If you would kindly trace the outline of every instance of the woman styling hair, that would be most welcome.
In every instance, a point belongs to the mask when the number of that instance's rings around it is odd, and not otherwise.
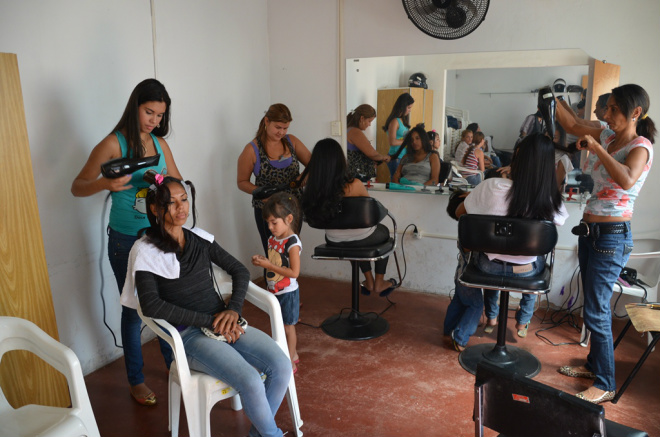
[[[101,176],[101,164],[116,158],[160,156],[157,164],[147,169],[181,178],[168,144],[164,138],[169,133],[171,100],[163,84],[155,79],[146,79],[138,84],[131,94],[122,117],[110,134],[94,147],[87,162],[72,183],[71,192],[75,197],[86,197],[108,189],[112,199],[108,230],[108,256],[120,293],[123,288],[126,275],[129,251],[138,237],[138,232],[148,225],[147,214],[144,205],[148,184],[143,181],[146,168],[118,178],[112,179]],[[131,394],[138,403],[148,406],[156,404],[156,395],[146,386],[142,372],[143,364],[140,335],[141,321],[136,310],[122,306],[121,325],[121,335],[127,375]],[[162,352],[168,369],[172,359],[172,351],[167,343],[159,339]]]
[[[348,173],[366,181],[376,176],[376,165],[381,162],[389,162],[390,158],[389,154],[384,156],[377,152],[363,132],[370,126],[376,116],[376,112],[374,108],[367,104],[361,104],[347,115],[347,151]]]
[[[271,105],[260,122],[254,139],[246,145],[238,159],[237,168],[237,185],[240,190],[250,194],[259,187],[276,186],[290,183],[298,179],[300,173],[299,162],[306,166],[309,161],[311,154],[304,144],[295,135],[287,134],[292,118],[291,113],[286,105],[280,103]],[[271,234],[262,216],[262,210],[265,199],[258,199],[252,198],[252,204],[254,211],[254,216],[265,255],[268,250],[268,239]],[[286,191],[300,198],[300,189],[287,188]],[[251,181],[252,174],[256,176],[253,184]]]
[[[648,115],[650,100],[645,90],[638,85],[628,84],[613,89],[608,101],[604,118],[610,128],[584,126],[562,104],[557,105],[557,119],[567,132],[579,136],[578,150],[588,150],[589,156],[584,168],[590,172],[594,182],[594,188],[588,201],[579,227],[574,228],[574,233],[578,236],[578,255],[584,294],[584,323],[591,332],[590,352],[584,366],[562,366],[558,372],[568,376],[594,379],[594,385],[576,396],[594,403],[612,400],[615,394],[616,388],[610,301],[613,293],[613,287],[633,248],[633,239],[630,221],[633,215],[633,207],[653,162],[653,145],[656,133],[655,124]]]
[[[486,179],[475,188],[456,209],[455,214],[457,218],[464,214],[483,214],[553,221],[557,225],[563,225],[568,215],[557,187],[554,164],[554,147],[551,139],[542,134],[532,134],[524,138],[519,144],[511,165],[511,179],[499,178]],[[495,326],[499,310],[497,302],[498,291],[485,290],[483,297],[481,289],[467,287],[459,283],[458,276],[462,266],[466,259],[466,253],[461,251],[455,279],[455,293],[448,308],[444,324],[444,333],[451,336],[452,344],[457,351],[462,351],[478,326],[485,302],[488,323],[486,328]],[[545,257],[534,257],[479,253],[474,253],[479,270],[493,275],[523,277],[536,275],[545,269]],[[536,295],[524,294],[519,309],[516,313],[516,328],[520,337],[525,337],[533,312]]]
[[[190,229],[184,227],[191,208],[188,195],[181,180],[170,177],[160,178],[154,174],[147,174],[147,178],[156,176],[145,200],[150,225],[141,239],[136,242],[131,252],[131,260],[122,299],[128,305],[136,290],[143,314],[148,317],[165,319],[179,329],[190,368],[210,375],[228,384],[240,393],[245,412],[252,423],[251,435],[282,437],[282,432],[275,423],[274,416],[282,401],[292,374],[291,363],[285,353],[270,336],[251,326],[244,329],[239,322],[250,278],[247,268],[221,247],[210,234],[194,226]],[[226,271],[232,278],[232,295],[227,304],[215,289],[212,276],[209,272],[212,263]],[[190,187],[194,220],[194,186],[187,182]],[[264,382],[261,377],[262,373],[267,376]],[[222,341],[217,338],[219,333],[223,336]]]
[[[388,153],[391,159],[388,163],[388,167],[390,171],[390,176],[393,176],[398,167],[399,161],[405,154],[405,148],[401,148],[402,143],[410,128],[409,116],[415,99],[408,93],[402,93],[396,100],[391,112],[382,128],[387,134],[390,147]]]

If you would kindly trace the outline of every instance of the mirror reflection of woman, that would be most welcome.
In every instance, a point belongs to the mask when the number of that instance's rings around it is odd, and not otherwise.
[[[426,132],[422,126],[418,125],[409,132],[404,141],[406,147],[407,153],[401,160],[392,180],[397,183],[403,180],[430,186],[438,184],[441,161],[438,154],[433,151],[433,147]]]
[[[399,164],[399,160],[406,154],[405,148],[400,147],[410,128],[409,116],[415,99],[408,93],[403,93],[397,99],[390,114],[382,128],[388,134],[388,142],[390,146],[388,153],[392,159],[388,163],[388,167],[390,171],[390,178],[394,175]]]
[[[589,151],[589,156],[584,168],[592,175],[594,185],[578,230],[578,256],[584,293],[584,306],[583,315],[586,328],[591,331],[590,352],[584,365],[560,367],[559,372],[567,376],[594,379],[593,385],[576,396],[594,403],[599,403],[612,400],[616,390],[615,372],[610,301],[613,293],[613,287],[633,248],[633,239],[630,221],[633,214],[633,207],[653,162],[653,145],[656,133],[655,124],[648,115],[650,100],[645,90],[638,85],[628,84],[613,89],[608,101],[604,118],[610,128],[592,127],[579,122],[561,103],[557,105],[557,119],[567,132],[579,136],[578,149]]]
[[[310,152],[302,142],[295,136],[287,133],[292,119],[291,113],[286,105],[280,103],[271,105],[261,121],[254,139],[246,145],[238,159],[237,172],[237,185],[240,190],[250,194],[258,187],[267,186],[275,186],[294,181],[300,176],[299,163],[307,165],[311,156]],[[259,232],[264,253],[268,254],[268,239],[271,234],[262,215],[263,204],[267,199],[258,200],[252,199],[255,222]],[[286,189],[291,193],[300,199],[300,189]],[[254,183],[250,181],[253,173],[255,177]]]
[[[349,174],[366,181],[376,176],[376,165],[381,162],[390,162],[390,155],[382,155],[376,151],[364,133],[365,130],[370,127],[376,116],[376,112],[374,108],[367,104],[361,104],[347,115],[347,154],[348,170]]]

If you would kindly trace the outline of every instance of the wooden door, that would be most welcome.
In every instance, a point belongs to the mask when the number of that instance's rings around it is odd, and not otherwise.
[[[603,94],[610,93],[612,89],[619,86],[620,72],[620,66],[600,61],[594,59],[590,65],[590,70],[588,90],[587,101],[587,108],[585,108],[585,119],[598,120],[593,112],[595,108],[595,104],[599,96]]]
[[[58,335],[44,249],[37,203],[17,59],[15,54],[0,53],[0,187],[0,201],[3,206],[0,213],[0,316],[12,316],[30,320],[57,340]],[[64,407],[71,405],[65,378],[53,368],[31,353],[24,351],[13,351],[4,355],[0,367],[0,384],[9,403],[16,408],[28,404],[38,404]]]

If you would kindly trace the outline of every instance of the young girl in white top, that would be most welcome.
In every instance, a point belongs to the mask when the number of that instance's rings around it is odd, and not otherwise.
[[[297,279],[300,273],[300,256],[302,249],[302,245],[297,233],[300,228],[300,208],[296,197],[289,193],[281,192],[272,196],[263,206],[263,218],[272,234],[268,240],[268,259],[262,255],[253,255],[252,264],[266,269],[267,287],[277,298],[281,306],[285,332],[294,375],[297,371],[297,365],[299,358],[297,351],[297,337],[295,327],[299,317],[299,290]]]

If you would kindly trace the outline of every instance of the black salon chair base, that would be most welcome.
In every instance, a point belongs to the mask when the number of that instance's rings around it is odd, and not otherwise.
[[[556,226],[552,222],[508,217],[466,214],[459,218],[459,243],[462,248],[470,251],[469,259],[463,267],[458,279],[463,286],[500,291],[497,340],[496,344],[480,344],[466,348],[459,356],[459,362],[466,371],[476,375],[477,363],[487,362],[506,369],[513,373],[530,377],[536,376],[541,371],[541,363],[536,357],[526,350],[506,344],[509,298],[509,292],[533,294],[547,294],[551,288],[552,272],[554,261],[554,250],[557,240]],[[482,272],[477,265],[477,260],[472,255],[476,252],[531,256],[545,256],[549,261],[541,272],[532,276],[522,277],[498,276]]]
[[[484,360],[515,373],[531,378],[540,373],[541,367],[540,361],[531,353],[515,346],[507,345],[505,341],[508,314],[509,292],[500,292],[500,313],[498,316],[498,343],[488,343],[471,346],[465,349],[459,356],[459,362],[464,370],[476,375],[477,365]]]
[[[322,330],[328,335],[337,339],[358,341],[376,338],[386,333],[389,329],[389,323],[383,318],[374,313],[362,313],[351,311],[345,314],[334,315],[326,319],[321,325]]]
[[[369,312],[362,313],[359,308],[360,290],[360,278],[359,261],[375,261],[389,256],[394,253],[396,260],[396,221],[383,205],[375,199],[368,197],[350,197],[342,199],[341,212],[331,221],[324,223],[307,222],[311,227],[319,229],[361,229],[378,225],[385,217],[389,216],[393,224],[393,235],[388,240],[374,246],[362,247],[350,247],[327,243],[315,247],[312,259],[321,260],[338,260],[351,261],[351,307],[343,310],[338,314],[329,317],[321,325],[324,332],[334,338],[354,341],[371,339],[384,335],[389,329],[389,323],[377,314]]]
[[[459,362],[463,369],[472,374],[476,374],[476,369],[478,364],[484,361],[491,363],[515,373],[531,378],[540,373],[541,367],[540,361],[533,355],[529,352],[515,346],[507,345],[503,348],[495,344],[489,343],[487,344],[481,344],[469,347],[459,355]]]

